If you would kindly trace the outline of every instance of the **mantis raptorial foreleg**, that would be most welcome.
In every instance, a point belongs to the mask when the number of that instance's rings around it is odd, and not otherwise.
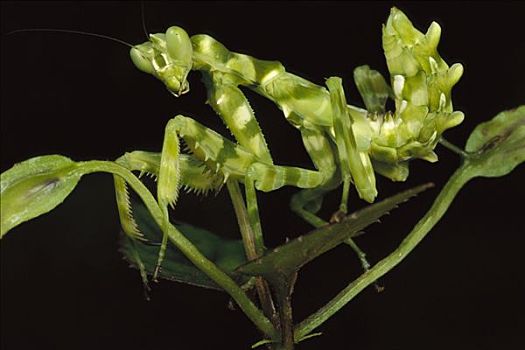
[[[203,79],[208,91],[208,103],[217,113],[231,132],[239,144],[252,153],[260,159],[267,163],[273,164],[271,155],[261,130],[251,107],[246,97],[238,87],[230,76],[217,72],[203,73]]]
[[[243,147],[234,143],[194,120],[185,116],[179,115],[170,121],[178,134],[185,142],[194,157],[204,162],[209,168],[222,175],[225,179],[230,178],[245,182],[247,177],[254,182],[255,188],[260,191],[269,192],[284,186],[293,186],[303,188],[313,188],[317,186],[324,180],[319,172],[296,167],[280,166],[264,162]]]
[[[167,220],[167,206],[176,200],[179,184],[200,189],[199,186],[204,185],[204,188],[217,188],[217,181],[220,177],[223,183],[229,178],[235,179],[245,183],[247,188],[248,209],[255,224],[258,220],[257,207],[255,196],[255,189],[267,192],[288,185],[304,188],[317,188],[324,180],[325,173],[294,167],[278,166],[265,162],[246,150],[241,145],[237,145],[192,119],[179,115],[168,122],[162,153],[159,160],[159,155],[143,152],[135,152],[127,154],[119,159],[119,163],[133,170],[138,170],[158,175],[158,198],[159,204],[163,209]],[[122,224],[129,236],[135,238],[140,238],[140,234],[132,218],[131,211],[125,185],[120,178],[116,178],[115,182]],[[211,175],[204,172],[201,165],[192,166],[190,157],[179,153],[177,148],[179,137],[183,139],[194,158],[203,162],[208,169],[212,169],[214,173]],[[158,267],[165,255],[166,243],[163,239],[159,254]],[[200,175],[193,179],[183,177],[190,172],[197,173],[201,171]]]
[[[188,155],[180,154],[178,158],[179,174],[179,178],[180,186],[187,191],[193,191],[200,194],[217,189],[222,185],[223,180],[220,174],[216,175],[207,170],[204,164]],[[115,176],[114,178],[118,210],[122,228],[129,238],[143,240],[143,235],[139,230],[133,216],[129,195],[125,181],[121,177]],[[140,171],[140,176],[147,174],[157,179],[160,173],[161,163],[162,158],[161,153],[157,153],[140,151],[136,151],[127,153],[118,159],[117,163],[133,171]],[[163,239],[159,256],[159,267],[164,257],[167,244]],[[147,282],[146,273],[138,258],[142,280],[147,290]],[[154,270],[158,275],[158,267]]]
[[[270,191],[286,184],[303,188],[310,188],[317,185],[321,185],[331,178],[336,168],[335,161],[331,156],[332,152],[329,140],[316,128],[308,129],[301,125],[303,137],[308,148],[312,151],[315,165],[317,169],[321,169],[318,174],[304,169],[274,166],[264,138],[249,104],[241,90],[235,85],[236,81],[232,77],[222,73],[204,73],[205,81],[208,88],[208,102],[221,117],[236,139],[239,144],[256,156],[260,160],[246,174],[245,182],[247,203],[251,221],[257,234],[261,234],[256,199],[254,182],[258,182],[257,188],[264,191]]]

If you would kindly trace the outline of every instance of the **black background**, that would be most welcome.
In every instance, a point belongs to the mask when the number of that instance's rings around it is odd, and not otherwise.
[[[167,281],[154,286],[151,302],[144,301],[139,275],[122,261],[116,247],[119,228],[110,175],[94,175],[84,178],[73,194],[53,212],[18,227],[2,240],[1,336],[3,349],[154,349],[246,349],[260,337],[242,313],[227,310],[227,295]],[[387,288],[379,295],[370,287],[318,329],[325,334],[299,345],[299,349],[523,349],[525,337],[523,251],[525,241],[523,165],[503,179],[477,179],[468,184],[433,231],[405,261],[380,281]],[[17,162],[40,154],[64,154],[76,160],[113,159],[130,149],[160,150],[166,120],[180,113],[190,116],[226,134],[221,122],[206,104],[199,73],[190,77],[192,92],[176,100],[158,81],[134,68],[125,47],[109,41],[70,34],[33,32],[2,36],[1,69],[1,168],[3,172]],[[326,76],[343,76],[348,102],[360,105],[350,74],[355,66],[365,64],[387,73],[381,46],[381,27],[394,3],[145,3],[145,16],[149,32],[161,32],[171,25],[183,26],[190,34],[209,33],[232,50],[265,59],[279,59],[288,70],[321,84]],[[465,112],[465,122],[445,134],[450,141],[462,146],[474,126],[499,112],[524,103],[525,55],[523,20],[525,13],[524,3],[396,3],[422,31],[435,19],[443,28],[440,52],[449,64],[461,61],[466,72],[452,94],[456,108]],[[140,3],[2,2],[2,33],[23,28],[60,28],[106,34],[134,43],[143,42]],[[413,162],[408,182],[394,184],[383,178],[377,182],[381,198],[430,180],[438,187],[412,200],[372,227],[358,241],[374,263],[389,253],[427,210],[443,184],[458,165],[458,157],[438,145],[439,163]],[[304,268],[294,294],[295,318],[299,321],[315,310],[360,273],[358,262],[348,247],[341,247]],[[270,102],[247,91],[275,159],[280,164],[310,166],[298,134]],[[181,196],[175,217],[232,238],[239,237],[235,219],[224,190],[216,197]],[[288,210],[288,198],[296,189],[288,188],[260,196],[261,215],[268,245],[273,246],[310,229]],[[324,216],[336,208],[339,192],[328,197]],[[354,209],[363,205],[353,194],[351,205]]]

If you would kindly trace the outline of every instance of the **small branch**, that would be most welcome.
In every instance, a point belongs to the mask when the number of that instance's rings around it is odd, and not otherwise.
[[[265,249],[263,235],[260,220],[256,195],[256,191],[253,180],[249,179],[245,182],[245,188],[247,208],[246,212],[247,212],[249,222],[251,223],[251,230],[254,237],[255,248],[258,257],[264,253]]]
[[[349,238],[344,242],[347,244],[352,248],[357,255],[359,259],[364,270],[364,271],[368,271],[370,268],[370,264],[367,260],[366,257],[366,253],[364,253],[356,243],[350,238]]]
[[[466,152],[457,146],[451,143],[444,138],[442,136],[439,141],[440,144],[451,151],[459,155],[463,158],[469,158],[470,156],[470,154]]]
[[[250,224],[244,201],[237,181],[233,180],[228,180],[226,183],[233,205],[236,216],[245,248],[246,256],[249,260],[253,260],[259,257],[261,253],[257,251],[257,244],[255,235]]]
[[[246,254],[248,261],[254,260],[260,257],[263,253],[256,247],[264,247],[264,243],[262,240],[262,236],[256,236],[250,225],[246,207],[237,181],[233,180],[227,180],[227,187],[233,204],[240,230],[243,241]],[[274,326],[277,328],[279,327],[279,321],[271,295],[270,289],[266,281],[261,277],[256,277],[255,280],[257,292],[265,315],[271,319]]]
[[[281,330],[281,342],[277,350],[294,350],[294,331],[293,316],[291,300],[293,291],[297,276],[297,272],[292,275],[294,276],[287,276],[273,285],[277,292]]]
[[[409,234],[401,243],[397,249],[360,276],[346,287],[324,306],[296,326],[294,336],[296,342],[300,341],[312,331],[327,320],[344,306],[364,289],[393,268],[403,260],[421,241],[442,217],[461,188],[472,178],[472,174],[471,169],[467,166],[462,166],[453,174],[436,199],[433,204],[424,217],[420,220]]]
[[[286,297],[279,305],[279,311],[282,328],[281,326],[281,344],[277,348],[277,350],[293,350],[294,346],[294,333],[291,301],[291,297]]]

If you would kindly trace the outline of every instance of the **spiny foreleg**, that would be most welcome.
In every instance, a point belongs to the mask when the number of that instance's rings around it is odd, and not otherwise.
[[[267,192],[275,190],[284,186],[292,186],[304,188],[312,188],[317,186],[323,181],[323,177],[319,172],[296,167],[280,166],[264,162],[243,147],[236,144],[191,118],[180,115],[170,121],[174,126],[178,134],[184,141],[195,158],[205,163],[208,168],[222,175],[225,181],[230,178],[243,182],[247,176],[253,179],[257,190]]]
[[[236,84],[235,78],[220,72],[203,72],[203,80],[207,88],[208,94],[208,103],[221,118],[226,126],[231,132],[238,143],[247,150],[266,163],[273,163],[271,155],[264,137],[253,111],[246,97]]]
[[[203,163],[188,155],[180,154],[178,162],[179,164],[179,181],[182,188],[199,194],[218,189],[222,184],[222,179],[212,174],[205,167]],[[125,181],[116,175],[114,178],[117,204],[121,225],[125,234],[132,240],[144,240],[144,236],[140,231],[134,219],[128,189]],[[139,177],[146,174],[156,179],[159,175],[161,166],[161,153],[157,153],[140,151],[135,151],[125,154],[116,160],[117,163],[133,171],[140,171]],[[141,264],[139,259],[139,268],[144,285],[147,291],[147,277],[146,272]],[[159,256],[159,268],[164,256],[167,242],[163,242]],[[158,274],[158,266],[156,271]]]

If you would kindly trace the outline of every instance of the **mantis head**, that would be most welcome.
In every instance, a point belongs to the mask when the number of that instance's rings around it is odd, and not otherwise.
[[[192,58],[193,50],[190,38],[186,32],[180,27],[174,26],[168,29],[165,33],[150,34],[149,41],[142,44],[136,45],[130,50],[130,55],[133,62],[138,69],[146,73],[153,75],[163,82],[169,91],[177,97],[189,91],[189,84],[186,79],[188,74],[192,67]]]

